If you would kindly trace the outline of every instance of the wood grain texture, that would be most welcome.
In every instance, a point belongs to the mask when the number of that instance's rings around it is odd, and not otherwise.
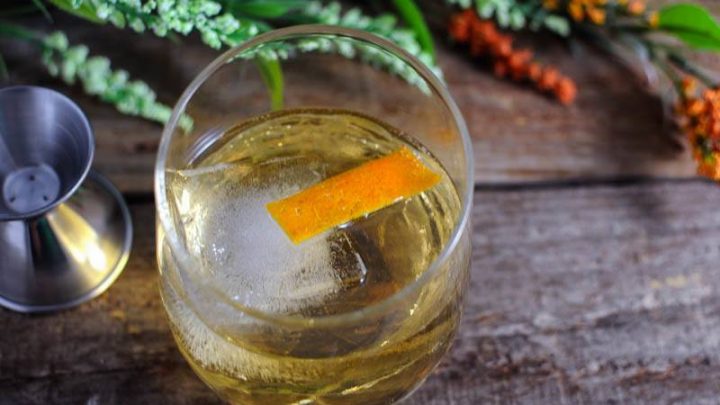
[[[580,188],[560,186],[477,190],[473,217],[473,253],[471,282],[461,329],[450,354],[408,403],[427,405],[495,403],[716,403],[720,385],[720,282],[717,272],[720,250],[720,217],[717,213],[720,188],[700,181],[667,181],[609,186],[600,184]],[[0,309],[0,403],[100,403],[104,404],[151,403],[217,403],[215,397],[191,372],[175,348],[164,317],[158,292],[154,253],[152,202],[131,203],[136,227],[134,249],[127,268],[110,291],[90,303],[55,315],[27,316]]]
[[[477,181],[481,183],[525,182],[537,180],[634,177],[638,176],[689,177],[694,175],[694,166],[687,151],[678,146],[677,138],[663,117],[661,102],[631,71],[591,46],[581,43],[568,44],[550,37],[519,36],[518,43],[533,47],[541,61],[554,64],[577,81],[580,90],[577,102],[572,107],[564,107],[522,85],[495,78],[483,64],[471,61],[463,50],[453,48],[443,37],[442,27],[448,8],[430,12],[437,32],[439,60],[445,72],[446,80],[468,123],[474,143]],[[1,42],[0,47],[11,71],[11,83],[32,83],[56,88],[78,101],[88,114],[96,131],[97,147],[96,167],[126,192],[149,192],[152,187],[152,170],[162,126],[121,115],[112,108],[84,95],[78,86],[69,87],[49,77],[40,64],[38,52],[14,42]],[[109,27],[99,27],[67,17],[59,17],[53,28],[65,29],[73,43],[88,43],[92,53],[109,56],[116,67],[128,70],[132,76],[146,81],[156,90],[161,101],[172,105],[193,77],[218,54],[193,38],[177,44],[148,35],[143,36]],[[715,55],[704,57],[708,66],[720,70],[720,58]],[[42,30],[50,29],[44,20],[34,19],[28,22]],[[720,4],[711,0],[704,1],[716,14],[720,14]]]
[[[472,283],[460,336],[448,360],[414,399],[419,403],[446,404],[503,403],[716,403],[720,386],[720,304],[716,271],[720,245],[714,234],[720,230],[720,218],[712,208],[720,194],[711,184],[668,182],[640,186],[530,189],[504,192],[481,191],[476,194]]]
[[[473,269],[462,325],[452,351],[408,403],[422,405],[498,403],[627,403],[632,404],[717,403],[720,392],[720,277],[716,276],[720,254],[720,190],[713,184],[684,179],[693,175],[693,163],[666,132],[659,99],[626,69],[591,47],[544,38],[520,37],[520,43],[534,46],[541,60],[554,63],[579,82],[580,92],[576,105],[565,108],[517,84],[497,80],[484,68],[441,41],[439,53],[448,84],[469,124],[475,148],[477,187],[473,223]],[[161,126],[120,115],[115,110],[46,75],[34,50],[11,42],[0,42],[0,50],[11,69],[11,83],[39,84],[55,88],[78,100],[93,122],[97,138],[96,168],[108,175],[123,191],[141,195],[131,206],[136,227],[134,246],[129,264],[115,285],[99,298],[77,308],[52,315],[30,316],[0,310],[0,404],[143,404],[147,403],[212,404],[220,402],[192,373],[176,349],[169,332],[157,290],[152,203],[148,198]],[[160,39],[59,18],[54,28],[66,29],[74,43],[88,43],[93,53],[110,55],[115,65],[150,83],[163,101],[172,105],[189,81],[218,54],[192,39],[179,46]],[[669,177],[677,180],[617,182],[608,179],[635,177]],[[706,64],[720,70],[718,56],[705,56]],[[432,12],[437,30],[445,15]],[[703,1],[720,15],[719,2]],[[30,24],[48,30],[45,22],[33,19]],[[597,179],[590,185],[576,179]]]

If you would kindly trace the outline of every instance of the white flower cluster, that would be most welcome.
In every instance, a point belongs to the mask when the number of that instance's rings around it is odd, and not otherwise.
[[[224,45],[235,46],[256,35],[260,30],[260,26],[254,22],[246,20],[240,20],[228,13],[222,13],[222,4],[209,0],[54,0],[58,2],[69,2],[68,6],[75,10],[85,7],[94,10],[96,17],[103,21],[108,21],[118,27],[123,28],[127,26],[139,33],[149,29],[162,38],[171,32],[186,35],[194,31],[199,32],[203,41],[211,47],[218,49]]]
[[[359,9],[355,8],[349,10],[343,14],[341,6],[337,1],[324,6],[320,1],[311,1],[303,12],[306,16],[313,17],[319,23],[330,25],[335,25],[358,30],[366,31],[388,39],[416,57],[432,70],[438,77],[442,77],[442,71],[432,62],[432,56],[423,51],[414,34],[411,30],[397,27],[397,21],[394,15],[386,13],[376,17],[370,17],[363,15]],[[414,81],[421,80],[412,69],[399,59],[380,51],[376,48],[368,46],[362,49],[363,58],[388,67],[391,71],[408,79],[414,77]],[[345,54],[351,52],[347,44],[338,45],[338,53]],[[306,47],[312,47],[311,43]]]
[[[89,56],[88,48],[84,45],[70,46],[65,34],[59,31],[46,36],[43,42],[44,48],[42,60],[51,76],[58,76],[68,84],[73,84],[79,81],[87,94],[99,97],[103,101],[113,104],[121,112],[128,115],[138,116],[162,123],[166,122],[172,113],[170,107],[156,101],[156,95],[147,84],[141,81],[130,81],[128,72],[121,70],[112,71],[110,62],[106,57],[98,56]],[[189,117],[182,117],[181,126],[187,128],[192,127],[192,122]]]

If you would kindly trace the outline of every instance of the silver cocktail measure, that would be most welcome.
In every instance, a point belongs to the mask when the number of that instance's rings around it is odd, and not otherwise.
[[[95,297],[109,287],[118,276],[128,259],[132,235],[130,214],[119,192],[104,178],[90,170],[94,152],[94,138],[89,122],[77,105],[61,94],[45,88],[29,86],[15,86],[0,90],[0,305],[20,312],[42,312],[70,307]]]

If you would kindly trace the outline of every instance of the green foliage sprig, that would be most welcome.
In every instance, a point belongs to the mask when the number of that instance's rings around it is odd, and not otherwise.
[[[500,27],[516,30],[528,29],[535,31],[546,29],[559,35],[566,36],[570,34],[570,22],[566,17],[548,10],[544,8],[541,0],[446,0],[448,4],[455,5],[465,9],[474,8],[480,17],[487,19],[495,19],[497,23]]]
[[[397,19],[394,15],[386,13],[375,17],[370,17],[363,15],[360,9],[353,8],[343,12],[340,3],[335,2],[325,5],[318,1],[311,1],[302,11],[303,16],[310,22],[318,24],[336,25],[342,27],[366,31],[390,40],[409,53],[413,55],[428,66],[438,77],[442,77],[442,71],[433,63],[434,56],[424,50],[411,30],[398,27]],[[375,61],[379,65],[386,66],[395,73],[405,77],[413,76],[406,65],[400,63],[396,58],[391,58],[369,47],[362,50],[366,58]],[[308,44],[307,49],[312,50],[312,46]]]
[[[394,15],[386,13],[373,18],[363,15],[359,9],[353,8],[343,12],[341,5],[336,2],[325,5],[318,1],[312,1],[302,12],[303,16],[315,23],[340,26],[369,32],[390,40],[409,53],[415,56],[429,67],[438,77],[442,77],[442,71],[433,63],[434,55],[425,51],[417,40],[413,31],[406,29],[397,26],[397,19]],[[364,59],[385,67],[409,81],[418,84],[422,81],[413,70],[398,59],[378,51],[372,47],[364,47],[359,50]],[[337,45],[346,50],[339,49],[340,52],[350,57],[355,56],[348,41],[340,41]],[[319,44],[305,43],[302,49],[309,50],[332,46],[332,43]]]
[[[44,48],[42,60],[50,75],[61,78],[65,82],[72,85],[79,81],[82,85],[85,92],[113,105],[121,112],[128,115],[141,117],[153,121],[163,123],[167,121],[171,114],[171,108],[157,101],[155,92],[144,82],[137,80],[130,80],[128,72],[121,70],[113,70],[108,58],[101,56],[90,56],[88,48],[83,45],[70,46],[66,35],[59,30],[43,38],[42,42]],[[192,120],[185,115],[180,122],[181,127],[188,128],[192,126]]]
[[[56,6],[92,21],[109,22],[119,28],[129,27],[138,33],[149,29],[159,36],[164,37],[171,33],[187,35],[194,31],[200,33],[203,42],[216,50],[224,45],[234,46],[247,40],[266,28],[265,25],[246,19],[238,19],[230,13],[224,12],[220,3],[208,0],[154,0],[143,2],[139,0],[49,0]]]
[[[119,28],[129,28],[139,33],[150,31],[160,37],[175,35],[185,36],[196,31],[204,43],[214,49],[236,46],[273,27],[269,24],[276,18],[291,19],[299,16],[303,21],[336,25],[368,31],[385,37],[417,56],[440,76],[442,72],[436,67],[432,40],[421,13],[412,0],[394,0],[397,10],[411,29],[400,28],[395,17],[389,13],[374,17],[365,16],[358,8],[344,12],[338,3],[327,4],[303,0],[45,0],[62,10],[97,24],[111,24]],[[62,33],[56,33],[40,41],[43,49],[43,60],[49,72],[69,84],[80,82],[86,92],[114,105],[123,113],[161,122],[169,118],[170,108],[156,101],[155,93],[142,81],[129,81],[126,71],[111,71],[108,58],[89,56],[89,50],[83,45],[70,46]],[[292,53],[315,50],[336,51],[348,57],[358,56],[377,65],[382,66],[412,82],[421,82],[413,70],[398,61],[370,47],[355,46],[346,41],[321,38],[308,40],[295,49],[286,44],[264,49],[256,62],[269,91],[273,108],[281,108],[283,96],[283,79],[280,61]],[[0,34],[28,40],[8,25],[0,26]],[[40,10],[46,11],[41,0],[33,0]],[[5,65],[0,57],[0,74]],[[187,116],[183,124],[190,125]]]
[[[109,59],[103,56],[91,55],[88,48],[83,45],[70,45],[66,35],[59,30],[48,35],[43,35],[16,25],[5,23],[0,23],[0,35],[10,36],[28,41],[38,47],[42,53],[42,62],[51,76],[60,78],[64,82],[71,85],[79,83],[86,93],[112,105],[119,111],[127,115],[139,117],[164,124],[171,116],[171,107],[157,101],[155,92],[143,81],[131,80],[129,73],[121,69],[113,70]],[[185,115],[181,120],[180,125],[184,128],[191,128],[192,120]]]

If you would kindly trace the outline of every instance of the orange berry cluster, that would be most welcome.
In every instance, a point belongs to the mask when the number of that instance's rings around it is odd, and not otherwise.
[[[560,9],[562,4],[572,19],[577,22],[589,21],[596,25],[604,25],[607,18],[607,12],[608,0],[569,0],[565,1],[559,0],[543,0],[543,7],[550,10],[556,10]],[[617,5],[629,15],[637,16],[643,14],[646,9],[646,4],[645,0],[617,0]]]
[[[450,37],[456,42],[469,45],[471,55],[475,57],[487,56],[491,60],[495,75],[499,77],[509,77],[513,80],[518,81],[528,80],[533,83],[538,90],[552,94],[563,104],[569,104],[573,102],[577,94],[577,87],[572,80],[560,74],[557,69],[549,66],[543,66],[533,60],[533,53],[527,49],[513,49],[512,36],[499,32],[494,22],[480,19],[474,11],[466,10],[452,16],[448,29]]]
[[[698,173],[720,182],[720,88],[706,89],[699,97],[695,79],[687,78],[682,81],[682,99],[678,106],[678,112],[681,119],[681,125],[686,134],[693,149],[693,154],[698,166]]]

